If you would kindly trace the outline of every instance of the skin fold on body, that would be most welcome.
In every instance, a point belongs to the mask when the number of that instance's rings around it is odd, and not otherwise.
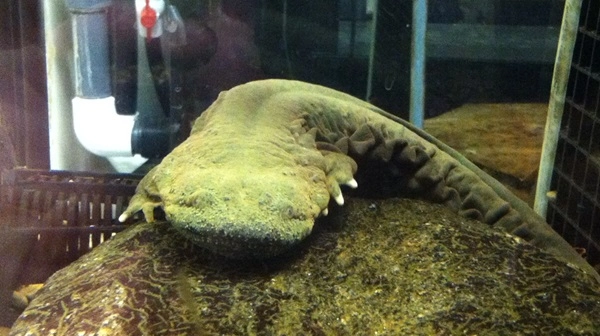
[[[247,83],[221,93],[218,98],[196,121],[188,138],[168,155],[144,177],[120,220],[124,221],[141,210],[148,222],[154,221],[153,210],[160,206],[174,227],[196,244],[217,253],[235,258],[265,258],[284,252],[310,234],[316,218],[327,214],[331,199],[343,206],[342,184],[356,189],[355,173],[362,167],[357,162],[376,162],[385,169],[384,175],[392,182],[390,187],[403,195],[414,196],[447,205],[464,216],[501,228],[526,240],[597,276],[593,269],[557,234],[540,217],[497,182],[456,152],[426,133],[364,101],[329,88],[297,81],[272,79]]]

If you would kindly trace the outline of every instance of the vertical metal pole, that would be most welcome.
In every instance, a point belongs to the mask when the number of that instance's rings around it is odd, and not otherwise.
[[[356,43],[357,20],[357,0],[351,0],[351,26],[350,37],[349,60],[353,60],[354,59]]]
[[[555,159],[558,140],[565,99],[573,52],[579,20],[582,0],[567,0],[565,4],[555,63],[546,124],[538,176],[534,207],[535,212],[545,218],[546,216],[548,200],[547,194],[550,188],[553,166]]]
[[[424,118],[425,77],[426,51],[426,46],[427,8],[427,0],[413,0],[412,29],[412,45],[411,68],[410,115],[410,122],[418,128],[423,128]]]
[[[378,6],[378,0],[374,0],[373,11],[372,27],[371,46],[370,44],[369,58],[368,71],[367,86],[365,98],[368,101],[371,97],[372,93],[374,70],[375,53],[376,37],[377,28]]]

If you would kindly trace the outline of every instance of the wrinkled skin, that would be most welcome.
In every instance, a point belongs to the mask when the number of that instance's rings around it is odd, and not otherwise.
[[[391,182],[399,192],[446,204],[461,214],[514,233],[597,276],[591,267],[571,249],[569,245],[538,216],[502,186],[459,154],[425,133],[361,100],[331,89],[298,81],[278,80],[263,80],[240,85],[220,94],[217,100],[196,120],[189,138],[176,148],[144,177],[120,220],[124,221],[141,209],[148,222],[154,221],[153,210],[160,206],[174,227],[196,244],[220,254],[236,258],[269,257],[285,251],[310,234],[316,217],[327,214],[330,198],[343,205],[340,185],[357,186],[353,176],[357,169],[356,161],[379,162],[393,172]]]
[[[323,148],[315,140],[317,129],[305,118],[312,104],[318,104],[319,96],[313,93],[301,94],[286,85],[287,91],[266,81],[240,86],[221,94],[217,101],[202,114],[195,124],[189,138],[174,150],[142,180],[122,219],[141,209],[148,221],[153,221],[153,208],[162,206],[168,218],[178,229],[197,243],[218,253],[233,256],[266,256],[279,253],[306,237],[311,231],[315,218],[326,211],[331,196],[340,204],[344,203],[339,184],[357,185],[352,176],[357,169],[355,161],[330,146]]]

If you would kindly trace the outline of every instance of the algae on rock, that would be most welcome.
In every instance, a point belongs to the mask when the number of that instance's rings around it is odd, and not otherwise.
[[[488,334],[498,332],[514,334],[592,334],[600,332],[600,290],[595,279],[564,263],[553,256],[519,239],[481,223],[468,220],[442,206],[408,199],[367,200],[350,198],[338,214],[331,214],[328,222],[319,221],[312,235],[296,249],[276,258],[262,261],[229,261],[196,247],[177,234],[170,224],[163,222],[135,225],[51,277],[38,296],[13,326],[12,335],[35,335],[32,325],[40,336],[52,330],[64,335],[80,332],[116,335],[309,334],[404,334]]]

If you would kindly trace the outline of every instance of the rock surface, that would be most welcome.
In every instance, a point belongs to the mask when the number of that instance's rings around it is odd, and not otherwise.
[[[463,218],[443,206],[407,199],[368,200],[350,198],[345,206],[329,216],[327,222],[318,222],[312,235],[291,252],[276,258],[262,261],[229,261],[200,249],[187,241],[165,222],[139,224],[123,232],[51,277],[39,294],[14,325],[10,335],[122,335],[305,334],[326,335],[386,334],[395,335],[422,334],[498,334],[525,335],[531,334],[588,335],[600,333],[600,289],[595,279],[560,261],[553,256],[519,239],[480,223]]]
[[[467,104],[442,115],[425,121],[425,130],[455,149],[509,187],[520,197],[532,205],[534,200],[531,191],[536,181],[539,165],[548,105],[544,104],[529,103],[527,104]]]

